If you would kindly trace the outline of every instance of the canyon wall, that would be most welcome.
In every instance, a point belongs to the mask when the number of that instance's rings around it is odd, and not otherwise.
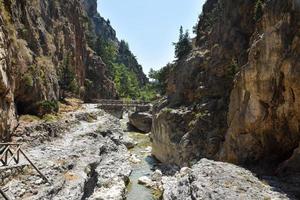
[[[153,153],[160,161],[182,165],[191,165],[193,161],[204,157],[241,164],[268,163],[277,165],[291,157],[290,161],[286,161],[283,165],[287,166],[297,160],[292,154],[299,144],[299,84],[299,18],[299,1],[293,0],[282,1],[278,0],[263,1],[241,0],[226,1],[222,0],[208,0],[205,4],[196,30],[197,34],[195,45],[192,51],[186,58],[176,61],[169,73],[167,83],[167,97],[155,106],[154,113],[153,136]]]
[[[0,7],[1,26],[0,33],[1,70],[0,85],[0,109],[1,113],[0,122],[0,136],[3,137],[13,130],[15,126],[16,114],[39,114],[40,106],[47,106],[64,97],[73,96],[84,99],[113,98],[119,98],[114,83],[108,72],[108,68],[101,58],[96,52],[90,37],[89,36],[93,34],[99,37],[108,37],[117,42],[116,34],[114,30],[107,21],[102,18],[97,12],[97,0],[63,0],[59,1],[45,0],[38,0],[30,1],[22,0],[18,1],[6,0],[0,0]],[[141,85],[147,81],[142,69],[138,68],[137,73],[141,78]]]
[[[9,75],[12,74],[12,70],[9,64],[10,63],[9,56],[8,47],[8,43],[6,39],[8,34],[3,28],[3,21],[1,17],[0,18],[0,131],[2,138],[6,138],[9,137],[9,133],[13,130],[16,125],[15,108],[14,104],[13,83],[12,77]]]

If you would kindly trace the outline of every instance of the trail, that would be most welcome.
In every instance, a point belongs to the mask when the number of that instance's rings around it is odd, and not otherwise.
[[[70,129],[58,137],[35,146],[28,145],[25,149],[26,153],[44,174],[50,180],[52,184],[46,183],[31,169],[8,182],[5,187],[9,188],[9,196],[15,199],[90,199],[100,197],[104,199],[124,199],[126,192],[126,183],[131,170],[128,160],[127,150],[123,142],[123,133],[120,127],[119,120],[108,114],[96,108],[96,105],[84,105],[83,109],[72,114],[73,119],[68,119],[77,123],[70,123]],[[81,119],[90,117],[92,115],[96,115],[95,119],[86,121]]]

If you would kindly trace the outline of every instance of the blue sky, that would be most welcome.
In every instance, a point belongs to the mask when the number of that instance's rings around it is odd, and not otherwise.
[[[174,61],[174,47],[172,43],[178,40],[179,29],[180,25],[183,25],[184,29],[189,29],[192,33],[192,27],[196,24],[198,17],[202,10],[202,5],[204,4],[205,0],[134,0],[98,0],[98,10],[103,18],[109,18],[113,27],[115,28],[118,38],[126,40],[129,44],[130,48],[137,58],[139,62],[143,67],[145,73],[148,73],[150,68],[159,69],[169,62]]]

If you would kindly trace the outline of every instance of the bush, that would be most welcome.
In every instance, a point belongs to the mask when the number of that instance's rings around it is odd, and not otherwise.
[[[42,116],[46,114],[57,113],[59,110],[59,105],[58,101],[54,100],[44,100],[46,101],[41,101],[37,103],[37,111],[38,109],[37,115]]]
[[[22,80],[26,87],[31,87],[29,88],[33,87],[34,82],[31,74],[29,73],[27,73],[23,75]]]

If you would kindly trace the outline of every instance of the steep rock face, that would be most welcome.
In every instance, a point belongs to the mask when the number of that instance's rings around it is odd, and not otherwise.
[[[7,36],[7,32],[4,32],[2,19],[0,16],[0,134],[0,140],[4,139],[8,137],[10,132],[14,129],[16,125],[15,112],[15,108],[13,102],[13,98],[14,98],[12,90],[13,90],[12,80],[10,75],[12,72],[9,64],[10,62],[8,48],[8,44],[6,40],[5,39]]]
[[[94,36],[100,36],[107,40],[112,40],[110,41],[118,42],[118,38],[116,36],[116,32],[112,27],[110,24],[109,20],[106,20],[102,17],[100,15],[97,10],[97,0],[81,0],[81,1],[88,16],[91,20],[91,24],[90,25],[93,32]]]
[[[300,137],[299,126],[300,115],[299,111],[300,105],[299,97],[300,93],[299,72],[300,74],[299,58],[300,50],[299,29],[300,11],[296,1],[274,1],[267,2],[262,20],[258,23],[257,28],[251,39],[251,47],[249,53],[249,62],[245,65],[237,76],[235,85],[231,94],[231,98],[229,108],[228,122],[229,128],[227,132],[224,149],[222,153],[222,158],[234,162],[241,163],[252,161],[265,159],[270,160],[281,160],[287,158],[299,144]]]
[[[169,73],[167,89],[167,100],[157,105],[155,110],[153,130],[153,137],[154,145],[153,154],[162,161],[175,163],[179,165],[187,165],[194,159],[205,157],[241,164],[251,164],[259,162],[270,164],[274,167],[294,154],[282,167],[297,168],[296,162],[299,156],[298,150],[294,151],[298,146],[300,138],[299,129],[299,75],[299,2],[293,0],[283,1],[277,0],[265,1],[259,11],[256,1],[226,1],[208,0],[204,6],[197,31],[196,45],[188,57],[177,62]],[[179,110],[188,110],[193,117],[187,118],[185,112],[178,116]],[[169,109],[173,110],[168,114],[164,113]],[[174,153],[174,149],[180,150]]]
[[[188,57],[177,61],[169,73],[167,88],[167,93],[168,97],[166,102],[156,110],[155,118],[159,115],[161,107],[168,107],[176,110],[187,109],[194,116],[182,124],[177,123],[178,119],[169,123],[167,119],[154,120],[154,130],[153,134],[154,142],[159,146],[167,147],[172,146],[183,150],[179,153],[183,158],[178,159],[178,155],[174,153],[169,154],[163,160],[177,160],[176,164],[183,165],[194,159],[205,157],[214,158],[217,153],[224,138],[225,131],[227,127],[226,121],[230,92],[232,88],[234,75],[238,67],[244,65],[247,61],[247,50],[251,34],[254,30],[253,19],[254,2],[237,0],[233,1],[220,1],[212,0],[206,2],[199,23],[197,31],[196,45]],[[165,120],[168,126],[175,127],[173,132],[161,132],[161,127]],[[164,134],[171,135],[176,135],[178,138],[176,143],[159,136]],[[158,150],[153,155],[160,157]],[[185,115],[175,117],[185,119]],[[175,131],[177,129],[186,131],[185,132]]]
[[[117,54],[117,59],[118,63],[122,63],[123,64],[131,71],[135,73],[140,86],[144,86],[149,81],[147,77],[144,73],[142,67],[138,62],[136,58],[130,50],[126,43],[123,41],[119,41],[117,37],[116,36],[116,32],[111,25],[109,20],[106,20],[102,17],[100,15],[97,11],[97,0],[81,0],[83,4],[87,14],[91,20],[91,22],[90,27],[93,33],[92,34],[91,40],[96,43],[96,41],[99,36],[104,40],[113,42],[116,46],[118,51]]]
[[[79,1],[74,0],[72,1],[33,1],[35,2],[21,1],[16,2],[10,1],[4,2],[2,14],[6,21],[5,28],[9,29],[11,36],[12,46],[15,46],[17,50],[13,52],[14,63],[12,63],[15,70],[15,99],[19,112],[32,112],[34,109],[34,104],[39,101],[59,99],[62,90],[68,90],[81,96],[85,96],[85,79],[98,79],[97,83],[91,82],[91,87],[93,87],[99,96],[106,97],[115,97],[116,93],[113,84],[105,75],[105,65],[101,60],[101,58],[90,52],[85,37],[86,15]],[[93,71],[93,77],[88,77],[89,71]],[[70,80],[64,80],[64,77],[69,77]]]
[[[96,11],[97,6],[96,1],[87,0],[83,1],[77,0],[50,1],[46,0],[28,1],[18,1],[5,0],[0,1],[1,31],[1,80],[0,95],[1,122],[0,135],[11,132],[12,128],[16,119],[15,113],[21,114],[24,113],[36,114],[37,107],[41,105],[42,102],[59,100],[63,96],[74,95],[88,100],[102,98],[118,98],[114,83],[108,75],[108,70],[105,64],[102,60],[94,51],[94,47],[90,45],[88,36],[93,33],[103,35],[117,41],[115,32],[111,26]],[[90,6],[87,11],[86,5]]]

